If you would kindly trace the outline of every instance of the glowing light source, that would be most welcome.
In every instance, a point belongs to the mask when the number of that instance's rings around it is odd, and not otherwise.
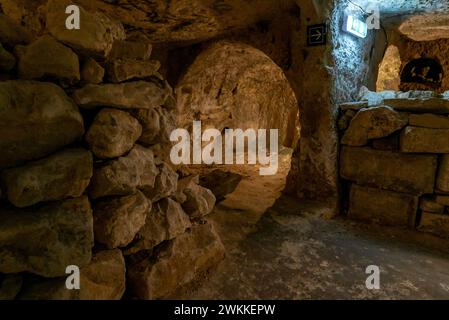
[[[367,24],[363,21],[351,15],[348,15],[344,17],[343,27],[343,31],[356,36],[360,38],[366,38],[368,30]]]

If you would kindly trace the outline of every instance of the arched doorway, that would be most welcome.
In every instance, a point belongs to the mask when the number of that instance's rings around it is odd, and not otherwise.
[[[222,132],[224,142],[227,129],[241,130],[278,129],[279,138],[277,151],[278,167],[275,175],[260,176],[260,163],[248,163],[248,149],[245,149],[245,164],[221,164],[185,166],[179,170],[186,175],[197,174],[206,187],[214,189],[219,202],[212,217],[221,233],[224,241],[233,242],[248,233],[266,210],[271,206],[280,195],[285,186],[287,176],[290,169],[291,155],[299,140],[299,126],[298,103],[294,93],[282,69],[260,50],[243,43],[227,41],[220,41],[211,45],[198,55],[176,85],[178,127],[192,130],[193,121],[201,121],[202,130],[213,128]]]

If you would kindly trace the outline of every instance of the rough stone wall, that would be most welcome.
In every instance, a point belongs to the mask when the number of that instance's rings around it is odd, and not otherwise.
[[[395,45],[390,45],[386,51],[383,59],[379,67],[379,71],[376,86],[376,91],[394,90],[397,91],[399,90],[400,81],[401,59],[400,55],[399,50]]]
[[[371,66],[378,58],[378,51],[372,49],[378,46],[379,32],[372,33],[367,39],[357,39],[340,31],[344,13],[351,11],[360,16],[360,11],[348,1],[340,1],[301,1],[301,37],[298,43],[304,45],[307,25],[324,22],[327,17],[331,17],[328,27],[329,46],[308,47],[300,49],[304,59],[299,65],[299,72],[304,75],[300,87],[301,107],[300,112],[301,126],[302,127],[300,145],[295,153],[289,178],[289,183],[297,186],[288,190],[294,190],[302,198],[309,199],[330,200],[332,205],[335,209],[334,214],[338,212],[339,185],[338,180],[338,131],[336,126],[338,115],[338,104],[356,98],[359,88],[376,81],[369,77]]]
[[[82,9],[82,30],[70,34],[65,28],[65,8],[68,2],[51,0],[43,17],[47,28],[40,37],[15,23],[10,17],[0,13],[0,154],[1,187],[0,212],[0,298],[8,299],[119,299],[124,296],[145,299],[163,298],[218,263],[223,258],[224,248],[212,225],[204,218],[214,208],[215,198],[211,191],[199,186],[198,177],[179,178],[166,157],[170,147],[168,136],[174,124],[174,108],[176,104],[172,89],[158,72],[161,63],[151,59],[151,44],[147,41],[128,40],[122,24],[101,13]],[[66,289],[66,268],[73,264],[81,269],[81,290]]]
[[[304,1],[299,4],[301,8],[300,24],[298,34],[292,40],[292,50],[294,59],[292,61],[292,72],[296,72],[296,79],[292,81],[300,101],[301,140],[293,156],[291,170],[287,182],[287,192],[292,193],[303,199],[329,200],[335,204],[332,205],[336,208],[337,194],[337,179],[335,162],[337,153],[336,133],[333,129],[334,123],[330,93],[331,83],[331,76],[328,68],[330,57],[330,51],[329,46],[306,47],[307,25],[322,23],[329,12],[330,2],[326,2],[323,7],[315,8],[313,1]]]
[[[447,94],[439,95],[430,91],[419,91],[401,92],[387,91],[378,93],[362,90],[360,102],[341,104],[342,115],[339,123],[342,133],[340,163],[340,177],[345,180],[345,207],[349,218],[388,225],[416,229],[449,238],[449,190],[448,186],[449,122],[449,100]]]

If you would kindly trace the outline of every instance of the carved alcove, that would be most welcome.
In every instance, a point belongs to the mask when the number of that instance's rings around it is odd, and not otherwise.
[[[429,58],[421,58],[412,60],[405,65],[401,73],[401,90],[417,90],[436,89],[440,88],[442,84],[443,74],[443,69],[441,65],[437,60]]]

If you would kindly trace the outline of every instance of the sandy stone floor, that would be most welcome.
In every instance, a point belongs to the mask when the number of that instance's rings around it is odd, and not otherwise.
[[[215,223],[227,249],[227,257],[218,267],[188,290],[181,291],[170,298],[183,299],[449,299],[449,242],[432,236],[411,231],[355,223],[342,218],[330,220],[323,218],[328,212],[321,204],[305,204],[284,196],[280,197],[288,170],[289,154],[283,154],[278,176],[260,177],[257,173],[257,168],[231,168],[244,174],[244,178],[234,193],[216,207],[210,218]],[[368,265],[378,265],[381,271],[380,280],[380,290],[367,290],[365,284],[366,277],[365,270]]]

